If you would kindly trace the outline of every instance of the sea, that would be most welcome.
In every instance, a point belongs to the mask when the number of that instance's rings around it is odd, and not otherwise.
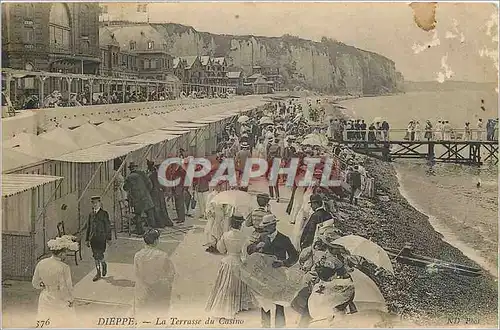
[[[498,199],[498,165],[487,162],[481,167],[438,163],[434,168],[434,174],[430,173],[426,162],[417,160],[396,160],[394,164],[397,171],[401,192],[414,207],[428,216],[436,231],[441,233],[446,241],[459,249],[467,256],[493,275],[498,277]],[[371,122],[377,117],[387,120],[392,128],[406,128],[410,120],[417,120],[424,128],[426,120],[430,120],[434,125],[438,120],[448,120],[454,128],[463,129],[465,122],[470,122],[471,128],[475,128],[480,117],[486,125],[487,119],[498,119],[498,95],[493,89],[476,91],[465,90],[430,92],[410,92],[403,94],[345,100],[340,104],[347,109],[343,111],[351,117]],[[484,99],[484,106],[480,101]],[[476,186],[480,181],[480,188]]]

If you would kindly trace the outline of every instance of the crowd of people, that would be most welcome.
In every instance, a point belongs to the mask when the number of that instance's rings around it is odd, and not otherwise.
[[[468,141],[472,140],[481,141],[485,140],[490,141],[498,141],[498,119],[488,119],[486,126],[485,126],[482,118],[479,118],[474,129],[469,122],[465,122],[463,129],[458,129],[451,124],[449,120],[438,120],[434,125],[431,120],[426,120],[424,127],[418,120],[411,120],[408,124],[404,133],[401,137],[395,135],[400,132],[393,132],[393,139],[401,139],[409,141],[442,141],[461,140]],[[346,120],[330,119],[329,135],[336,141],[343,141],[348,140],[352,141],[389,142],[391,132],[389,123],[386,120],[374,121],[368,125],[364,119]]]
[[[116,163],[115,189],[121,204],[133,209],[135,233],[144,237],[145,248],[135,254],[134,267],[136,281],[134,312],[138,315],[145,313],[168,313],[175,266],[170,261],[166,253],[157,248],[162,228],[184,223],[186,218],[195,215],[205,220],[206,252],[226,255],[222,260],[212,292],[207,298],[206,311],[216,317],[234,317],[237,313],[260,307],[262,327],[271,327],[271,308],[275,313],[274,327],[286,327],[284,308],[290,306],[301,315],[299,326],[304,327],[324,316],[327,322],[339,321],[347,314],[356,313],[355,292],[356,279],[351,276],[355,268],[373,278],[385,270],[373,260],[353,254],[337,240],[345,236],[336,226],[339,220],[339,202],[347,200],[358,207],[361,196],[370,192],[370,179],[359,156],[347,148],[327,138],[328,126],[305,118],[300,101],[288,100],[268,107],[264,110],[241,116],[236,123],[227,126],[218,143],[217,154],[212,160],[212,172],[194,180],[192,186],[178,185],[169,189],[160,185],[158,179],[158,161],[148,161],[148,171],[143,171],[134,163],[128,163],[129,174],[123,177],[120,171],[124,164]],[[67,276],[67,266],[62,263],[65,247],[52,248],[54,271],[46,271],[46,262],[37,264],[33,285],[42,290],[39,303],[39,313],[56,312],[62,316],[60,308],[74,314],[71,278]],[[265,158],[270,165],[277,158],[281,158],[284,167],[294,158],[299,158],[299,170],[292,186],[284,188],[284,176],[275,185],[269,185],[269,192],[257,194],[254,200],[248,192],[249,182],[241,181],[241,174],[249,157]],[[257,288],[242,275],[248,260],[272,257],[272,263],[262,269],[263,274],[292,268],[300,275],[301,281],[296,293],[286,301],[277,301]],[[110,236],[109,215],[104,209],[99,196],[94,196],[92,200],[93,208],[88,218],[86,241],[92,250],[96,266],[95,282],[108,274],[104,256]],[[281,189],[291,189],[291,196],[286,209],[288,220],[293,227],[293,233],[288,236],[277,229],[278,217],[271,208],[270,200],[280,203]],[[224,159],[229,157],[234,159],[238,176],[238,186],[232,186],[222,180],[215,187],[210,184],[213,173]],[[320,184],[327,158],[336,160],[330,174],[339,179],[339,184],[325,187]],[[299,184],[308,168],[304,158],[320,158],[314,170],[314,174],[305,187]],[[186,177],[186,165],[175,164],[167,169],[166,177],[173,180]],[[173,200],[176,218],[172,220],[167,209],[168,200]],[[176,156],[189,162],[190,157],[181,148]],[[51,301],[46,300],[47,291],[52,293]],[[262,178],[270,180],[269,171]],[[224,199],[222,193],[233,197]]]
[[[323,162],[318,165],[308,186],[304,187],[297,184],[302,177],[298,175],[292,187],[292,194],[286,212],[293,227],[293,235],[287,236],[277,229],[278,217],[272,212],[270,200],[280,201],[280,185],[269,187],[269,193],[257,193],[254,210],[244,216],[239,213],[246,206],[232,203],[211,203],[221,192],[209,193],[206,215],[208,221],[205,229],[207,252],[227,254],[222,260],[215,284],[206,304],[206,310],[218,317],[233,317],[239,312],[260,307],[262,327],[271,327],[271,309],[275,316],[274,327],[286,327],[284,305],[290,306],[301,315],[299,327],[307,327],[313,320],[309,310],[309,303],[320,299],[319,288],[328,286],[331,304],[326,307],[326,317],[329,321],[341,318],[347,313],[356,313],[354,284],[350,274],[354,268],[376,270],[372,275],[382,270],[363,257],[353,255],[343,246],[335,243],[343,234],[335,225],[339,218],[337,202],[347,197],[351,203],[356,205],[362,194],[369,190],[369,179],[360,159],[350,149],[335,143],[303,144],[310,134],[326,137],[327,125],[318,126],[304,117],[299,104],[289,100],[288,104],[278,103],[273,111],[255,115],[251,118],[245,118],[237,125],[227,128],[226,138],[219,149],[219,157],[235,157],[237,170],[246,157],[266,157],[268,162],[277,157],[283,158],[283,166],[293,157],[299,157],[299,172],[304,164],[300,162],[306,157],[335,158],[337,162],[333,171],[347,186],[324,187],[318,183],[323,173]],[[304,285],[289,302],[275,301],[258,290],[242,276],[242,267],[253,254],[271,255],[275,259],[266,271],[282,268],[298,268],[302,273]],[[238,190],[247,191],[248,187],[239,185]],[[343,193],[349,190],[349,197]]]
[[[49,95],[45,96],[41,103],[38,95],[34,94],[27,94],[17,102],[14,102],[14,106],[18,109],[26,110],[42,108],[67,107],[71,107],[95,105],[142,102],[155,101],[172,100],[178,98],[229,98],[229,93],[207,93],[203,91],[185,93],[183,90],[178,97],[170,90],[161,89],[157,92],[156,90],[148,92],[142,91],[127,90],[124,95],[123,91],[118,91],[95,93],[91,96],[90,89],[88,85],[80,92],[75,92],[64,95],[58,90],[53,90]]]

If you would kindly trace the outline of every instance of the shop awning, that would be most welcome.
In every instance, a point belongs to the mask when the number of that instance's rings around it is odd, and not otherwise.
[[[85,149],[80,150],[70,153],[55,157],[49,159],[69,162],[82,163],[95,163],[108,161],[128,154],[129,153],[147,146],[149,144],[144,144],[125,142],[115,142],[112,144],[104,144]]]
[[[6,197],[21,193],[28,190],[53,182],[58,181],[63,179],[63,177],[51,176],[40,175],[24,174],[2,174],[2,197]]]

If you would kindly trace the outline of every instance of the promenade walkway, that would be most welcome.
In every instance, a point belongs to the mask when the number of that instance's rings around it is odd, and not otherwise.
[[[141,249],[144,244],[142,238],[130,237],[124,233],[118,235],[118,239],[113,241],[106,253],[109,275],[97,282],[92,282],[95,271],[90,249],[83,246],[83,261],[77,266],[69,259],[74,286],[75,304],[81,327],[98,327],[99,317],[126,317],[131,316],[132,301],[134,296],[133,258],[135,253]],[[205,319],[209,316],[204,310],[206,301],[215,281],[222,256],[207,253],[203,245],[205,241],[204,228],[206,221],[195,218],[187,218],[186,223],[183,227],[165,228],[162,232],[159,247],[170,255],[176,269],[176,276],[174,280],[171,299],[171,316],[183,319]],[[38,291],[33,289],[30,282],[22,281],[6,281],[3,288],[3,322],[5,327],[34,327],[38,296]],[[271,201],[272,212],[279,218],[278,229],[283,233],[289,236],[294,228],[289,222],[285,211],[291,192],[287,187],[281,187],[282,197],[280,202]],[[243,320],[243,323],[232,327],[247,328],[260,327],[260,309],[255,309],[237,315],[236,319]],[[267,191],[267,181],[261,180],[252,183],[248,192],[254,195]],[[287,324],[293,327],[299,317],[291,308],[286,308]],[[154,324],[139,322],[138,327],[154,327]],[[221,327],[217,322],[213,325],[203,325],[199,327]],[[169,205],[169,214],[175,215],[173,205]]]

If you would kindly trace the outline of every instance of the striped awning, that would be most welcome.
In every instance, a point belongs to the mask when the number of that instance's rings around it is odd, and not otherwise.
[[[58,181],[63,179],[63,177],[41,175],[29,174],[2,174],[2,197],[6,197],[21,193],[28,190],[53,182]]]

